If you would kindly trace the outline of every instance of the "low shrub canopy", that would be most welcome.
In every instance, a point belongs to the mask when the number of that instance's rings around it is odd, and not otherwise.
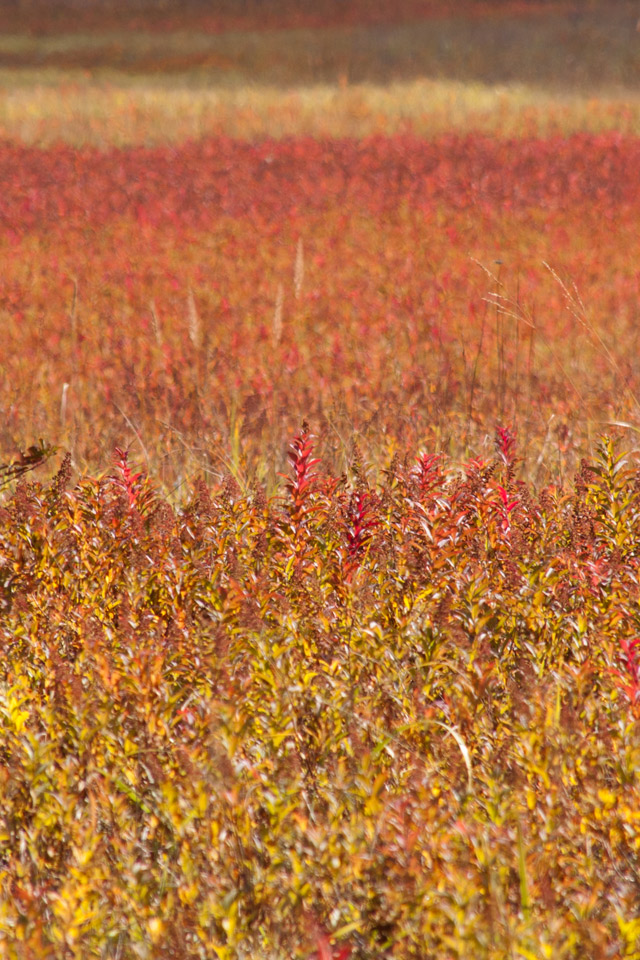
[[[639,945],[639,607],[640,472],[606,437],[593,463],[584,462],[571,487],[536,490],[519,477],[514,435],[500,428],[494,458],[455,468],[441,456],[396,457],[378,477],[354,447],[347,476],[332,477],[314,455],[314,438],[305,424],[289,448],[290,469],[275,497],[228,478],[212,491],[200,480],[182,502],[171,504],[120,449],[110,474],[71,482],[68,456],[52,483],[39,483],[25,472],[52,451],[35,448],[4,475],[26,474],[5,494],[0,516],[0,725],[0,933],[9,956],[232,957],[338,957],[459,958],[636,956]]]

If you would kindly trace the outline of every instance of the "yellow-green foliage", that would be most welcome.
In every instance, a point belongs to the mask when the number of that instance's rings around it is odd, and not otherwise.
[[[328,477],[313,456],[313,439],[305,426],[291,446],[288,481],[271,501],[258,486],[243,492],[231,478],[213,492],[199,481],[182,505],[170,506],[119,450],[113,474],[69,485],[69,460],[48,486],[23,478],[5,496],[0,518],[0,792],[0,952],[6,957],[283,957],[426,958],[588,958],[640,956],[640,752],[637,648],[640,505],[638,469],[605,439],[594,464],[584,464],[571,489],[536,492],[519,481],[511,433],[498,431],[496,459],[454,471],[437,456],[392,463],[375,486],[356,449],[349,478]]]

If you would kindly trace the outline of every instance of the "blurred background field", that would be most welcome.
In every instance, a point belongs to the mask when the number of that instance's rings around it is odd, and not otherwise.
[[[233,469],[240,479],[276,477],[288,437],[303,416],[312,416],[333,463],[342,469],[355,435],[384,459],[402,444],[431,444],[461,458],[491,440],[495,419],[507,419],[521,431],[532,476],[570,471],[603,428],[617,420],[633,431],[637,420],[638,196],[633,147],[640,123],[640,37],[634,3],[470,3],[455,5],[407,0],[393,7],[363,3],[149,3],[5,3],[0,16],[0,131],[3,171],[0,314],[6,332],[3,455],[38,436],[71,448],[77,468],[96,467],[125,433],[170,484],[194,469]]]
[[[148,143],[225,133],[246,138],[270,136],[358,136],[410,127],[424,135],[448,129],[480,130],[507,135],[537,132],[616,129],[637,133],[640,114],[637,9],[629,2],[592,4],[466,4],[445,16],[446,6],[423,3],[393,5],[396,22],[378,23],[385,5],[327,4],[325,9],[309,5],[265,4],[214,6],[217,16],[200,6],[145,8],[137,16],[121,12],[119,25],[113,6],[80,8],[74,17],[52,16],[57,6],[25,8],[0,22],[5,32],[0,37],[0,134],[31,143]]]

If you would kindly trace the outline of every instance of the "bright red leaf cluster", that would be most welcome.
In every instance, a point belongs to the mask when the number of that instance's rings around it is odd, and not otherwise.
[[[453,209],[474,208],[480,216],[497,210],[568,210],[578,204],[596,206],[613,221],[617,211],[639,202],[640,141],[612,134],[576,135],[566,138],[499,140],[490,137],[450,135],[430,141],[410,135],[324,142],[308,139],[251,144],[222,138],[176,146],[102,151],[64,146],[41,151],[6,143],[0,150],[0,174],[4,187],[0,201],[0,221],[11,236],[64,223],[67,228],[98,228],[119,217],[131,217],[144,227],[169,225],[178,230],[211,230],[220,217],[253,217],[276,226],[281,217],[294,217],[303,222],[305,216],[337,205],[382,217],[402,204],[427,214],[444,201]]]

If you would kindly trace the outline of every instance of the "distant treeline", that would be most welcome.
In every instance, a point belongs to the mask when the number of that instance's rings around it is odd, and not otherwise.
[[[437,14],[464,16],[502,8],[522,13],[530,9],[567,11],[577,15],[586,10],[604,6],[631,7],[631,0],[461,0],[453,6],[448,0],[398,0],[394,5],[376,4],[371,0],[0,0],[0,32],[50,32],[63,29],[75,31],[94,28],[121,26],[153,26],[153,18],[166,27],[203,18],[213,27],[249,25],[278,26],[288,22],[297,23],[309,22],[348,23],[405,20]]]

